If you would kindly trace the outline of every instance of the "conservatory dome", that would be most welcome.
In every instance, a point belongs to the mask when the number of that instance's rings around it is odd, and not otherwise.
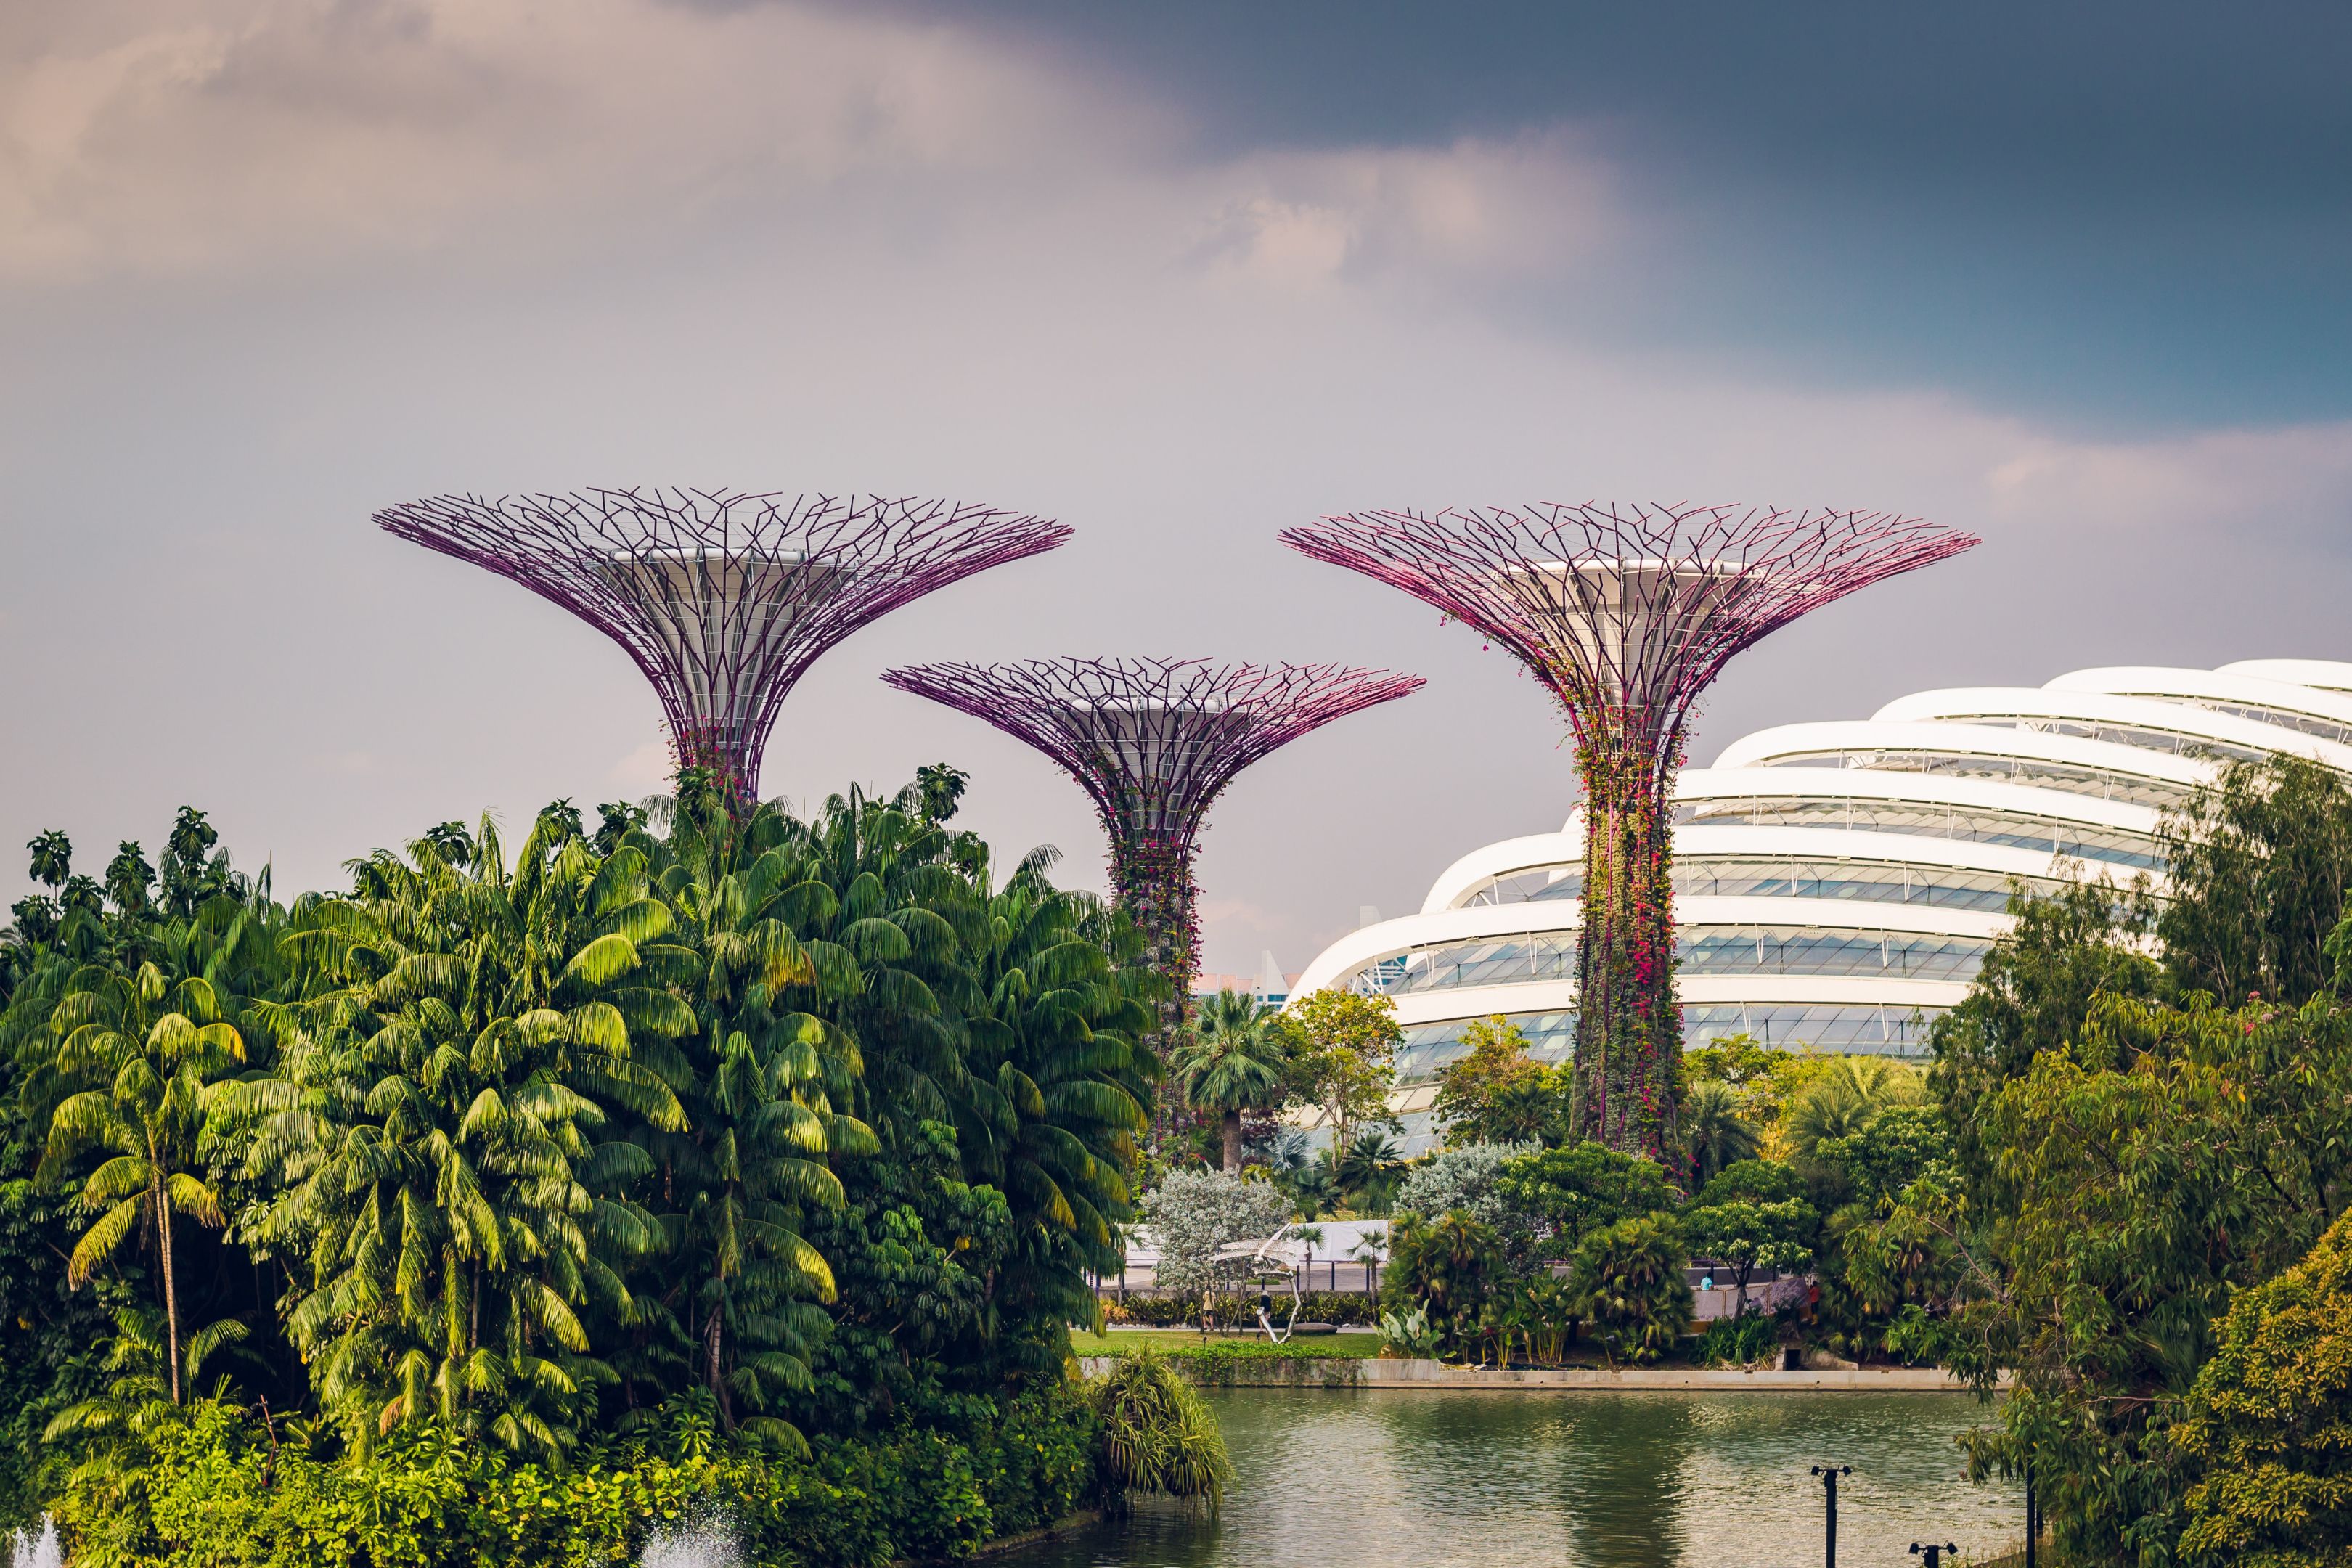
[[[1970,688],[1924,692],[1891,701],[1867,720],[1779,725],[1734,741],[1709,767],[1684,771],[1673,795],[1678,980],[1687,1045],[1743,1032],[1768,1045],[1908,1056],[1922,1054],[1928,1023],[1961,1000],[2000,930],[2012,879],[2034,889],[2102,873],[2123,884],[2144,875],[2160,894],[2165,860],[2155,835],[2159,816],[2230,761],[2291,752],[2352,773],[2352,663],[2258,659],[2206,670],[2122,667],[2074,671],[2038,688]],[[1293,996],[1331,987],[1392,995],[1406,1039],[1396,1062],[1409,1150],[1427,1146],[1433,1073],[1458,1055],[1469,1022],[1500,1015],[1517,1024],[1538,1060],[1565,1061],[1572,1049],[1583,844],[1579,813],[1556,832],[1501,841],[1467,853],[1438,878],[1418,914],[1369,924],[1331,944],[1299,976]]]

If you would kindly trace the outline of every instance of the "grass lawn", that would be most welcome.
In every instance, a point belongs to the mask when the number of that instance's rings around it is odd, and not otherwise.
[[[1073,1331],[1072,1342],[1075,1353],[1083,1356],[1131,1353],[1147,1346],[1169,1354],[1195,1357],[1252,1359],[1361,1358],[1378,1355],[1382,1337],[1376,1333],[1349,1333],[1296,1337],[1278,1346],[1254,1335],[1211,1335],[1205,1342],[1196,1330],[1116,1330],[1103,1335]]]

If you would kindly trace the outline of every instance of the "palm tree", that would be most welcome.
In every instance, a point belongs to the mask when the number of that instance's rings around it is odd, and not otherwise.
[[[1790,1115],[1790,1142],[1796,1153],[1809,1157],[1822,1140],[1851,1135],[1863,1130],[1889,1106],[1920,1103],[1926,1094],[1920,1073],[1904,1064],[1880,1058],[1843,1057],[1832,1059],[1803,1091]]]
[[[1680,1114],[1686,1152],[1691,1163],[1694,1192],[1730,1163],[1757,1156],[1764,1142],[1759,1130],[1742,1116],[1739,1095],[1729,1084],[1709,1079],[1692,1086]]]
[[[1089,931],[1132,942],[1133,931],[1100,902],[1055,889],[1045,878],[1050,857],[1033,853],[989,899],[976,972],[987,1001],[985,1012],[967,1019],[971,1065],[992,1133],[967,1147],[966,1166],[1006,1193],[1019,1230],[1015,1254],[1001,1274],[1000,1298],[1035,1330],[1022,1353],[1042,1368],[1059,1364],[1067,1353],[1066,1324],[1091,1321],[1097,1309],[1085,1275],[1113,1272],[1122,1262],[1118,1224],[1133,1216],[1129,1185],[1151,1096],[1149,1052],[1139,1047],[1154,1020],[1130,971],[1113,967],[1110,952]]]
[[[1338,1163],[1336,1174],[1341,1189],[1349,1194],[1360,1214],[1378,1215],[1386,1213],[1400,1178],[1403,1162],[1396,1144],[1383,1132],[1375,1129],[1360,1134]]]
[[[215,987],[200,974],[168,981],[163,969],[151,961],[129,974],[109,966],[87,965],[75,974],[47,1021],[63,1038],[53,1065],[59,1080],[102,1079],[107,1084],[67,1095],[51,1112],[41,1177],[58,1181],[79,1154],[98,1148],[113,1153],[82,1184],[79,1202],[87,1210],[102,1211],[80,1237],[68,1261],[68,1282],[78,1287],[117,1254],[135,1230],[153,1239],[160,1265],[167,1330],[165,1356],[173,1401],[182,1400],[181,1324],[173,1248],[173,1215],[182,1214],[215,1228],[226,1223],[217,1191],[194,1173],[206,1110],[217,1081],[245,1059],[244,1037],[224,1016]]]
[[[289,1335],[313,1367],[322,1402],[362,1447],[379,1430],[436,1415],[460,1432],[480,1428],[505,1446],[552,1457],[568,1444],[585,1385],[613,1374],[592,1356],[579,1311],[593,1300],[625,1313],[631,1300],[613,1261],[657,1246],[661,1232],[641,1208],[590,1193],[581,1174],[596,1161],[626,1162],[628,1152],[588,1138],[620,1112],[670,1130],[685,1124],[677,1096],[635,1049],[693,1026],[682,1004],[650,984],[644,952],[669,930],[667,909],[648,896],[641,851],[596,858],[562,816],[542,813],[510,870],[489,822],[453,858],[435,837],[353,864],[353,895],[304,904],[284,945],[299,967],[299,1001],[266,1012],[287,1048],[282,1072],[226,1096],[225,1121],[252,1125],[248,1167],[288,1183],[261,1226],[264,1238],[310,1257],[312,1279],[289,1320]]]
[[[1291,1169],[1281,1184],[1300,1220],[1312,1223],[1338,1205],[1341,1186],[1332,1149],[1326,1147],[1310,1161],[1302,1161]]]
[[[1238,1173],[1242,1163],[1242,1125],[1244,1111],[1268,1109],[1281,1102],[1287,1054],[1279,1026],[1280,1007],[1227,988],[1201,1005],[1192,1033],[1177,1050],[1171,1064],[1188,1105],[1220,1114],[1223,1124],[1223,1167],[1228,1173]]]
[[[642,1322],[691,1297],[690,1323],[675,1336],[698,1346],[699,1373],[720,1426],[801,1447],[798,1430],[770,1413],[782,1394],[814,1386],[809,1362],[830,1322],[814,1302],[833,1300],[836,1286],[828,1260],[802,1235],[807,1208],[839,1208],[845,1191],[827,1157],[877,1152],[872,1131],[832,1107],[853,1093],[859,1060],[854,1040],[812,1014],[781,1006],[783,993],[821,991],[816,965],[793,927],[820,925],[839,902],[824,882],[806,879],[785,850],[795,826],[771,805],[738,810],[715,790],[688,792],[666,813],[671,830],[666,841],[624,826],[616,847],[646,852],[677,930],[654,953],[691,1005],[696,1026],[678,1050],[659,1053],[688,1110],[688,1126],[673,1131],[643,1122],[628,1135],[637,1157],[604,1159],[587,1174],[593,1184],[618,1181],[661,1198],[667,1273],[677,1282],[643,1305]]]

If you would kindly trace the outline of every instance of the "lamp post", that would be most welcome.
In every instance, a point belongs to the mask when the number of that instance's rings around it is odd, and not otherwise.
[[[1956,1544],[1947,1542],[1940,1546],[1932,1543],[1925,1545],[1916,1542],[1909,1546],[1910,1554],[1924,1556],[1925,1568],[1940,1568],[1943,1553],[1956,1553],[1958,1550]]]
[[[2024,1568],[2038,1568],[2038,1540],[2042,1528],[2042,1520],[2036,1489],[2033,1466],[2030,1458],[2024,1466],[2024,1481],[2026,1521],[2026,1538],[2024,1552]]]
[[[1841,1476],[1852,1474],[1852,1466],[1817,1466],[1812,1467],[1811,1473],[1822,1479],[1825,1488],[1826,1510],[1825,1519],[1825,1568],[1835,1568],[1836,1559],[1838,1486]]]

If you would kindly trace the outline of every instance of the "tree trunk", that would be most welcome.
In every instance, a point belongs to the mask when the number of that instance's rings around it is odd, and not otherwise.
[[[1223,1114],[1223,1167],[1227,1173],[1238,1173],[1242,1167],[1243,1142],[1242,1112],[1237,1110],[1227,1110]]]
[[[718,1405],[722,1425],[730,1431],[733,1425],[721,1372],[723,1323],[723,1299],[712,1306],[706,1326],[707,1366],[708,1382]]]
[[[168,1350],[172,1396],[175,1405],[183,1403],[179,1328],[173,1251],[171,1214],[167,1193],[159,1166],[150,1165],[156,1172],[152,1196],[157,1211],[158,1241],[167,1312]]]
[[[1196,889],[1192,878],[1190,847],[1139,829],[1114,829],[1111,876],[1116,897],[1142,938],[1141,963],[1164,978],[1169,994],[1157,1002],[1154,1026],[1148,1037],[1150,1047],[1164,1065],[1182,1040],[1190,1019],[1191,992],[1197,959]],[[1183,1109],[1173,1075],[1163,1078],[1152,1132],[1155,1144],[1169,1136]]]
[[[1571,1133],[1678,1169],[1675,1120],[1683,1027],[1674,984],[1675,946],[1670,868],[1671,830],[1663,786],[1645,754],[1613,755],[1602,745],[1579,748],[1586,792],[1584,918],[1579,940],[1579,1011],[1570,1110]]]

